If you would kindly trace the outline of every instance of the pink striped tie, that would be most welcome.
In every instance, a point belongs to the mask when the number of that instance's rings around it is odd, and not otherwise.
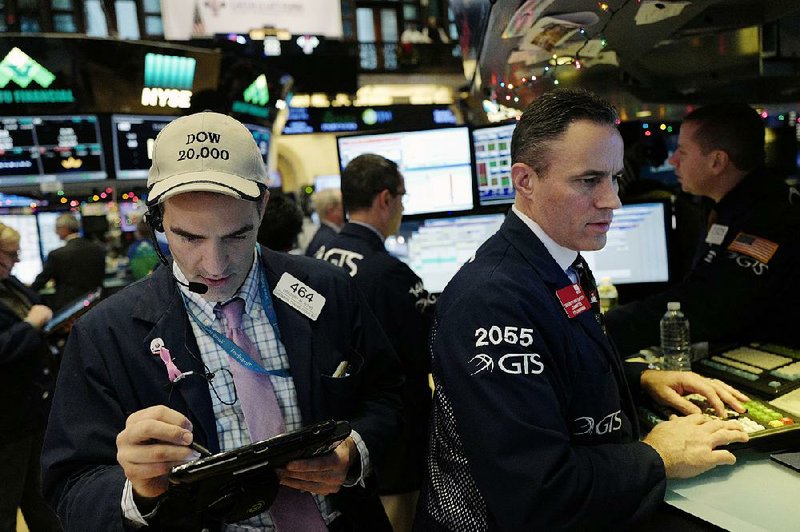
[[[253,442],[265,439],[285,431],[285,425],[278,401],[269,376],[249,370],[234,360],[230,360],[230,367],[250,437]],[[311,495],[282,485],[274,502],[269,511],[277,532],[325,532],[327,528],[314,499]],[[217,305],[214,310],[217,317],[224,317],[226,336],[244,351],[258,365],[261,358],[256,347],[242,328],[242,318],[244,310],[244,300],[238,297],[223,305]]]

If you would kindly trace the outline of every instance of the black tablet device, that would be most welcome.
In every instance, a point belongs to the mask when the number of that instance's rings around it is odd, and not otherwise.
[[[85,312],[99,300],[102,289],[97,287],[97,289],[82,296],[69,304],[53,315],[53,317],[43,326],[42,331],[46,334],[50,334],[56,332],[62,327]]]
[[[285,433],[236,449],[201,458],[173,468],[168,479],[171,485],[189,485],[211,479],[223,481],[251,475],[261,470],[273,470],[293,460],[321,456],[330,452],[350,435],[351,430],[348,421],[327,420],[293,431]]]

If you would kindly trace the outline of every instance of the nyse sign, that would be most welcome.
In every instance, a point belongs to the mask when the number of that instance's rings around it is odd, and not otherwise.
[[[143,106],[165,107],[176,108],[187,108],[191,107],[191,100],[192,92],[188,90],[174,89],[152,88],[145,87],[142,91],[141,102]]]

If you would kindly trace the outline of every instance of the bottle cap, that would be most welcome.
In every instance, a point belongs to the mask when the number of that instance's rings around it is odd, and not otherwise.
[[[680,302],[668,302],[667,307],[668,310],[673,311],[671,310],[676,310],[676,311],[681,309],[681,305]]]

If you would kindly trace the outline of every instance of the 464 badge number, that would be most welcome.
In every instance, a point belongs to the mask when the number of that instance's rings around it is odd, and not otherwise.
[[[482,327],[475,330],[476,343],[476,347],[481,347],[490,345],[499,345],[503,343],[525,347],[530,346],[533,342],[533,328],[522,328],[514,326],[506,326],[502,328],[499,326],[492,326],[487,329]]]
[[[313,302],[314,294],[307,290],[305,285],[301,285],[300,283],[294,283],[290,285],[290,289],[296,294],[300,297],[305,299],[309,302]]]

